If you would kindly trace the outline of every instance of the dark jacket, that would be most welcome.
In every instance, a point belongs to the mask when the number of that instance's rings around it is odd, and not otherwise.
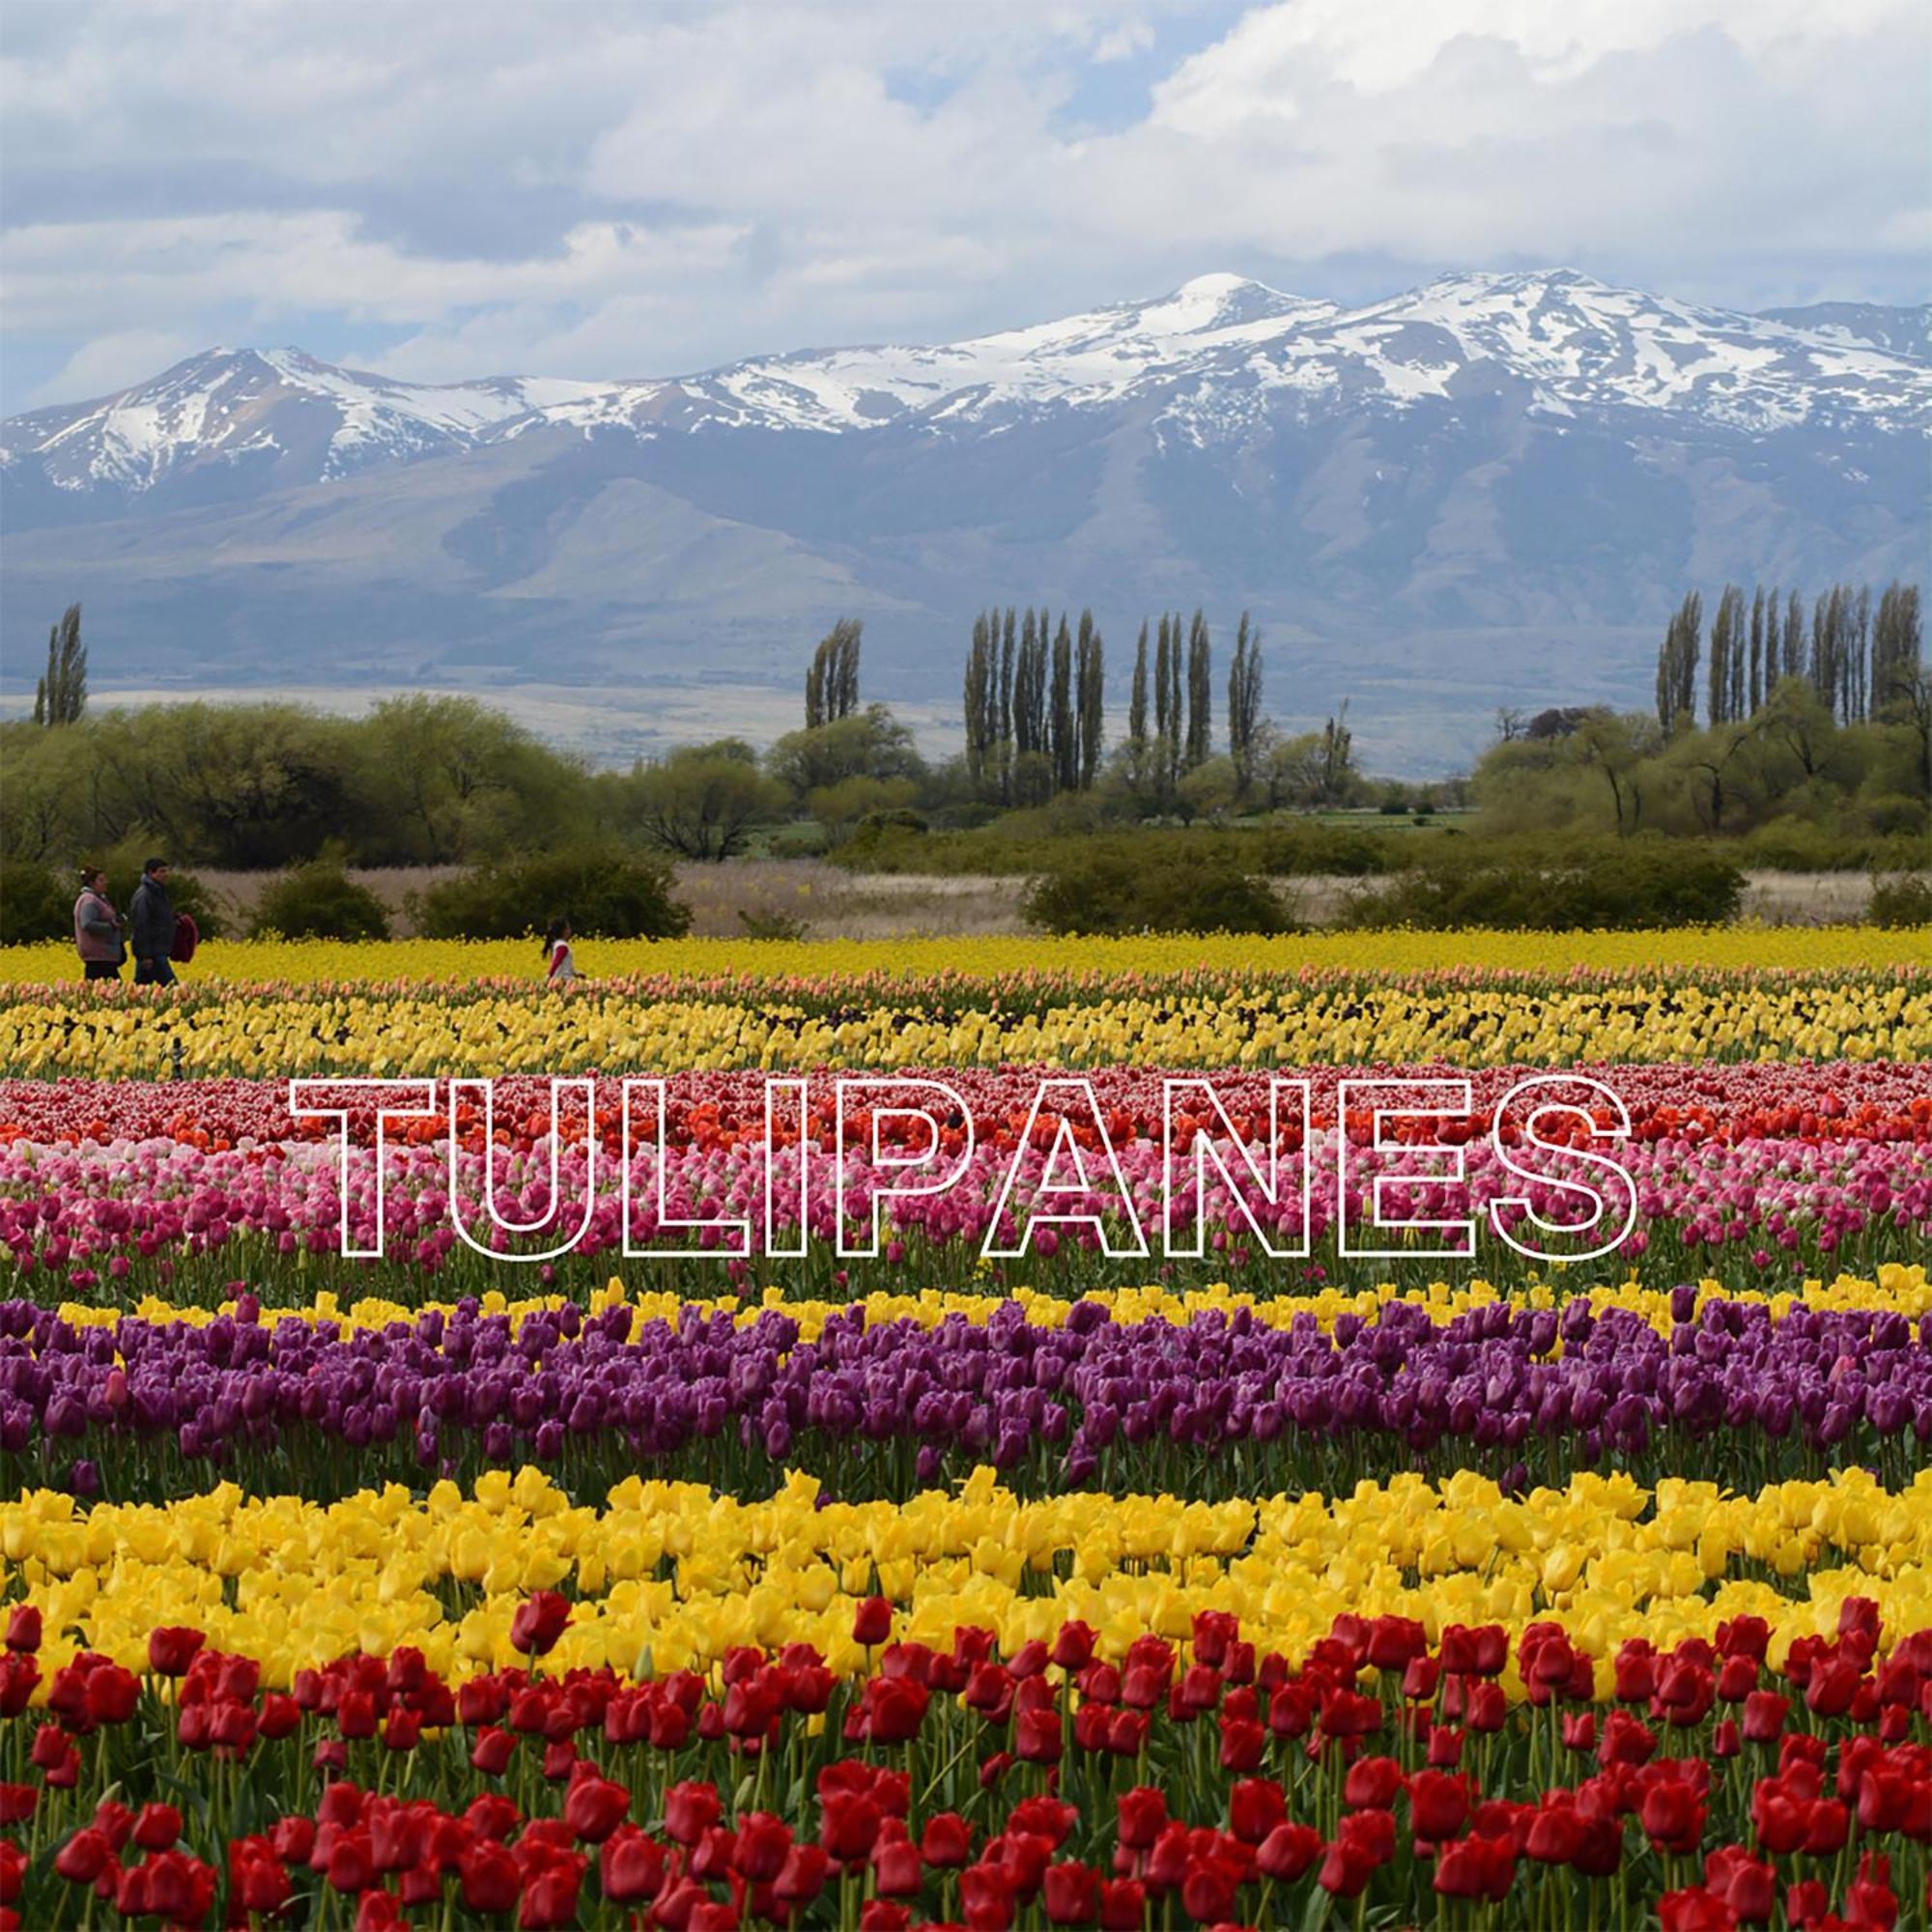
[[[165,885],[151,877],[144,877],[132,898],[129,915],[129,938],[131,952],[136,960],[166,960],[172,955],[176,916]]]

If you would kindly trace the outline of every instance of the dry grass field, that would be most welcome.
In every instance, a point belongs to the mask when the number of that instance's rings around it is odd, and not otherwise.
[[[747,860],[719,865],[682,864],[677,867],[678,894],[693,909],[695,934],[718,938],[798,930],[808,938],[878,940],[901,936],[970,937],[1025,931],[1018,910],[1025,880],[1013,877],[850,873],[819,859]],[[1746,918],[1772,924],[1823,924],[1854,921],[1861,912],[1871,885],[1862,872],[1751,872],[1744,908]],[[388,906],[398,937],[411,933],[406,899],[446,874],[449,868],[354,869],[350,873]],[[1281,883],[1297,918],[1315,924],[1331,919],[1353,880],[1313,877]],[[240,928],[245,926],[270,874],[214,871],[200,874]],[[531,908],[531,920],[540,924],[553,909]]]

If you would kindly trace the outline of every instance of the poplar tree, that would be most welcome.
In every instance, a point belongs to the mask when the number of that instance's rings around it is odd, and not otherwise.
[[[45,671],[38,681],[33,717],[36,724],[52,727],[77,723],[84,712],[87,696],[87,652],[80,634],[81,606],[76,603],[70,605],[50,630]]]
[[[1188,704],[1186,732],[1185,768],[1191,771],[1211,756],[1211,651],[1205,614],[1197,608],[1190,624],[1188,643]]]
[[[1740,647],[1743,641],[1744,607],[1742,590],[1727,584],[1720,596],[1711,626],[1708,670],[1708,723],[1715,724],[1731,722],[1740,715],[1742,704]]]
[[[1013,693],[1016,645],[1016,610],[1009,605],[1006,610],[1000,649],[995,706],[999,770],[999,789],[1002,802],[1010,803],[1012,759],[1014,754]]]
[[[1787,601],[1783,641],[1781,675],[1787,677],[1803,676],[1805,668],[1805,623],[1801,593],[1795,587],[1790,593]]]
[[[1922,655],[1922,633],[1919,587],[1892,582],[1880,596],[1873,632],[1871,669],[1871,702],[1874,716],[1888,716],[1908,699],[1917,682]]]
[[[1077,734],[1079,757],[1078,781],[1081,789],[1091,789],[1097,776],[1104,736],[1104,643],[1090,610],[1083,610],[1079,621],[1076,656]]]
[[[1182,767],[1184,720],[1182,696],[1182,672],[1183,639],[1180,613],[1171,612],[1167,620],[1169,644],[1165,681],[1166,724],[1163,730],[1166,790],[1171,793],[1178,782]]]
[[[1695,591],[1689,593],[1669,621],[1659,656],[1656,683],[1656,699],[1658,720],[1666,736],[1693,724],[1697,664],[1701,653],[1701,596]]]
[[[863,621],[841,617],[819,643],[806,676],[806,724],[810,729],[852,716],[859,707],[860,656]]]
[[[1070,791],[1078,786],[1079,752],[1072,688],[1072,640],[1065,615],[1062,612],[1053,641],[1051,668],[1051,700],[1049,716],[1049,753],[1056,790]]]
[[[1748,712],[1754,716],[1761,706],[1766,694],[1764,685],[1766,595],[1763,585],[1755,586],[1750,618],[1747,677],[1747,681]],[[1772,594],[1774,614],[1776,593],[1775,589]]]
[[[1138,758],[1142,753],[1148,735],[1149,712],[1149,625],[1144,617],[1138,636],[1130,694],[1128,727],[1128,741]]]
[[[1229,749],[1240,786],[1244,791],[1252,781],[1255,744],[1261,719],[1262,682],[1262,658],[1258,632],[1252,628],[1249,613],[1244,611],[1239,618],[1228,687]]]
[[[982,787],[986,776],[989,751],[993,741],[994,639],[1000,618],[996,611],[976,615],[966,665],[963,690],[965,754],[968,777],[976,792]]]

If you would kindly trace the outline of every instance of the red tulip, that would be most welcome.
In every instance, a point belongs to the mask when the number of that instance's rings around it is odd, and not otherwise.
[[[148,1647],[150,1668],[159,1675],[177,1678],[185,1675],[196,1655],[203,1649],[206,1639],[203,1632],[192,1628],[170,1626],[156,1629],[150,1633]]]
[[[893,1607],[889,1600],[875,1596],[860,1603],[855,1608],[853,1626],[854,1640],[864,1646],[872,1647],[886,1642],[892,1633]]]
[[[92,1884],[114,1860],[114,1850],[105,1833],[92,1826],[81,1829],[67,1839],[55,1856],[53,1868],[62,1879],[78,1884]]]
[[[1275,1827],[1262,1843],[1257,1854],[1257,1869],[1264,1876],[1277,1881],[1292,1883],[1304,1876],[1323,1850],[1321,1834],[1311,1827],[1291,1823],[1284,1823]]]
[[[1053,1924],[1090,1925],[1098,1915],[1100,1900],[1100,1875],[1082,1863],[1069,1861],[1048,1865],[1042,1877],[1042,1902],[1047,1920]]]
[[[153,1802],[143,1804],[132,1823],[131,1835],[133,1843],[144,1850],[160,1851],[168,1849],[177,1842],[181,1834],[183,1821],[180,1811],[171,1804]]]
[[[718,1792],[710,1783],[687,1781],[669,1787],[666,1795],[666,1831],[679,1844],[694,1846],[706,1831],[719,1821],[723,1808]]]
[[[921,1841],[921,1853],[925,1864],[942,1869],[954,1869],[965,1866],[971,1856],[972,1834],[970,1826],[957,1813],[942,1812],[927,1819]]]
[[[1501,1900],[1507,1895],[1514,1876],[1516,1850],[1511,1839],[1471,1836],[1444,1845],[1436,1858],[1433,1881],[1434,1889],[1442,1896]]]
[[[619,1905],[639,1904],[656,1896],[663,1883],[666,1863],[664,1849],[638,1827],[622,1825],[603,1844],[600,1854],[599,1882],[605,1897]]]
[[[609,1838],[625,1817],[630,1805],[630,1793],[624,1785],[593,1774],[577,1778],[566,1795],[562,1819],[575,1837],[589,1844],[600,1844]]]
[[[553,1648],[571,1619],[571,1605],[565,1598],[554,1591],[538,1591],[519,1605],[512,1619],[511,1643],[519,1653],[534,1657],[546,1656]]]

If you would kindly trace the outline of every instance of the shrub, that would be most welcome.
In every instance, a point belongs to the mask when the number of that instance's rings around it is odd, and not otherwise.
[[[584,849],[504,860],[439,883],[412,901],[412,916],[423,936],[435,938],[515,938],[541,932],[553,917],[568,917],[578,936],[667,938],[684,935],[692,921],[689,907],[671,897],[671,876],[667,867],[636,852]]]
[[[779,911],[754,911],[740,907],[737,915],[746,938],[757,941],[796,942],[805,940],[809,934],[809,927],[805,921]]]
[[[1889,928],[1932,926],[1932,881],[1909,874],[1889,878],[1874,874],[1873,887],[1865,914],[1865,923]]]
[[[72,902],[78,892],[77,874],[71,891],[50,868],[30,861],[13,859],[0,861],[0,945],[15,945],[72,936]]]
[[[253,935],[276,934],[287,939],[384,940],[391,936],[386,909],[371,891],[349,878],[340,864],[325,858],[290,869],[274,881],[263,895],[250,928]]]
[[[1269,887],[1225,856],[1188,855],[1173,847],[1141,852],[1130,845],[1102,845],[1065,857],[1028,889],[1021,903],[1028,923],[1057,933],[1096,934],[1151,931],[1272,933],[1289,929],[1292,922]]]
[[[1378,889],[1350,898],[1339,925],[1517,929],[1639,929],[1725,923],[1736,916],[1745,887],[1745,876],[1725,856],[1707,847],[1635,839],[1547,860],[1438,851]]]

